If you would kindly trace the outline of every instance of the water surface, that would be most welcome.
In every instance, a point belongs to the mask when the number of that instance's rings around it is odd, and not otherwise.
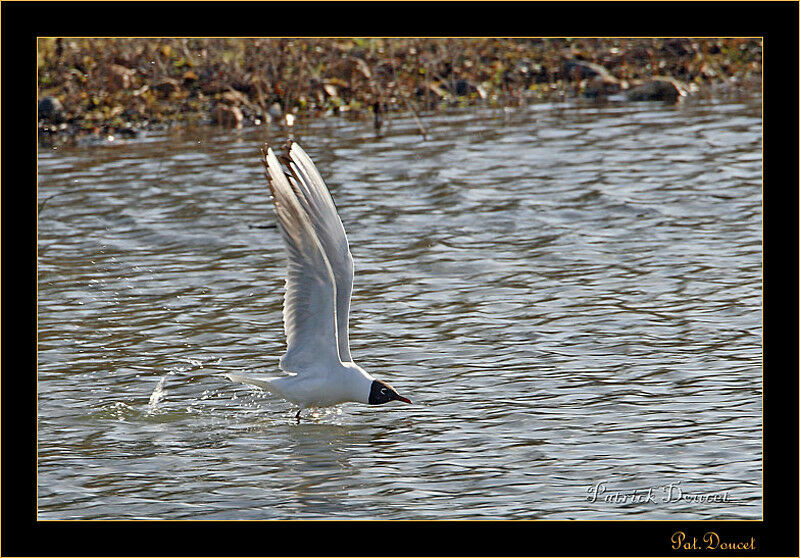
[[[150,135],[141,140],[40,151],[38,245],[38,506],[40,519],[752,519],[761,518],[761,238],[761,99],[691,100],[682,104],[544,104],[508,111],[472,109],[427,117],[428,141],[422,141],[414,119],[395,117],[381,139],[367,125],[331,119],[298,126],[294,133],[328,182],[349,236],[356,272],[350,324],[353,359],[415,401],[415,405],[364,406],[353,404],[313,414],[296,425],[291,404],[217,376],[227,372],[273,375],[285,346],[281,318],[285,260],[257,152],[268,130],[228,131],[213,128]],[[640,495],[652,488],[651,499],[609,498],[613,493]],[[286,135],[273,127],[269,137],[278,144]]]

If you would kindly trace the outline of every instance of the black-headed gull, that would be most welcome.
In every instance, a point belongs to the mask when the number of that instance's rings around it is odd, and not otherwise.
[[[297,420],[303,409],[311,407],[327,407],[349,402],[379,405],[394,400],[411,403],[387,383],[376,379],[353,362],[350,354],[348,328],[350,300],[353,282],[353,261],[344,227],[326,185],[311,159],[298,144],[291,142],[288,157],[281,158],[291,172],[285,172],[272,149],[268,147],[263,160],[277,216],[278,225],[288,257],[286,288],[283,310],[284,327],[287,341],[287,350],[280,360],[280,368],[291,376],[259,380],[236,374],[226,374],[230,380],[257,386],[298,405]]]

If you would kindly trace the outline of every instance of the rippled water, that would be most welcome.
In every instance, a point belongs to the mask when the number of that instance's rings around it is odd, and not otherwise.
[[[80,518],[303,519],[307,518],[498,519],[718,519],[761,518],[761,98],[734,101],[690,100],[682,104],[549,104],[508,111],[470,109],[427,118],[429,141],[422,141],[414,119],[394,118],[384,138],[376,138],[367,124],[324,120],[294,130],[330,185],[349,236],[356,269],[350,333],[354,359],[375,376],[387,380],[417,403],[373,408],[352,404],[317,413],[296,425],[290,404],[216,376],[228,372],[275,374],[284,346],[281,317],[285,261],[257,153],[266,130],[235,132],[205,129],[92,147],[40,150],[38,246],[38,506],[40,519]],[[724,501],[702,500],[711,491]]]

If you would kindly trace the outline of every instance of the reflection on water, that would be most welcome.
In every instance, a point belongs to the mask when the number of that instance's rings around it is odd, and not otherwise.
[[[320,121],[294,132],[326,177],[349,235],[356,268],[351,324],[352,353],[363,367],[409,395],[416,405],[370,408],[353,404],[319,412],[297,425],[289,404],[219,377],[225,372],[274,373],[284,346],[281,313],[285,261],[257,155],[265,130],[235,132],[205,129],[101,147],[39,151],[39,238],[38,297],[39,518],[91,518],[272,519],[276,518],[489,519],[539,518],[756,519],[761,517],[761,98],[732,102],[691,100],[682,104],[538,105],[514,111],[469,110],[428,117],[429,141],[421,141],[413,119],[394,118],[383,138],[375,138],[366,124]],[[615,503],[589,500],[590,488],[600,483],[621,492],[678,483],[685,494],[727,491],[729,502]]]

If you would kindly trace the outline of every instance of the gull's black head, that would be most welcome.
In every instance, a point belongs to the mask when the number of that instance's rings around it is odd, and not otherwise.
[[[373,380],[371,387],[368,403],[372,405],[380,405],[395,400],[401,401],[407,403],[412,403],[409,399],[401,396],[388,384],[379,380]]]

